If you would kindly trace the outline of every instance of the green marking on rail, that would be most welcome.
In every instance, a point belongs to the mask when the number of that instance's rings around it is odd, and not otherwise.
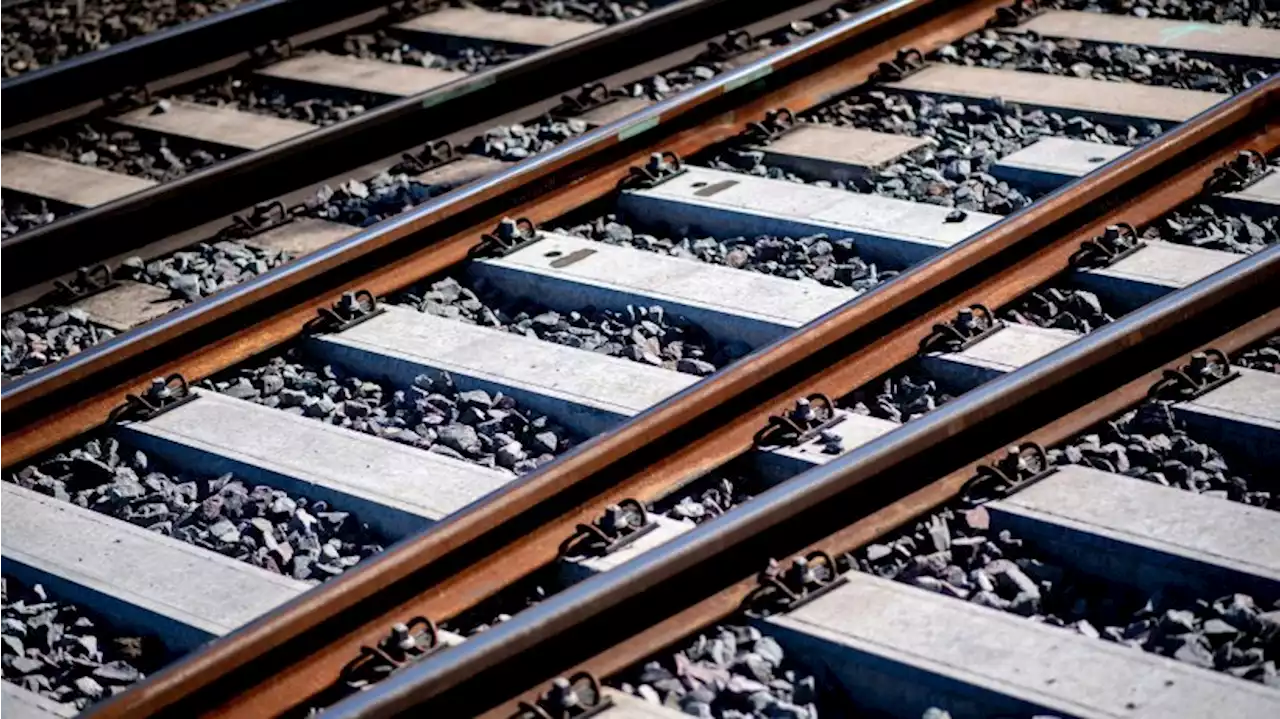
[[[767,64],[755,70],[740,77],[729,80],[724,87],[724,92],[727,93],[762,79],[772,74],[773,68],[771,64]]]
[[[658,126],[661,120],[660,116],[655,116],[651,118],[630,124],[618,132],[617,137],[619,142],[625,141]]]
[[[1206,32],[1212,34],[1222,34],[1226,29],[1222,26],[1213,24],[1195,23],[1188,23],[1167,28],[1161,30],[1160,34],[1164,42],[1173,42],[1198,32]]]
[[[495,84],[497,80],[496,75],[488,74],[480,77],[473,81],[464,83],[458,86],[447,89],[437,93],[432,93],[423,99],[421,106],[425,109],[444,103],[459,97],[467,95]]]

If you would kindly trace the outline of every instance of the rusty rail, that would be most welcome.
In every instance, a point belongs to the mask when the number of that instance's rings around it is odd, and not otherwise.
[[[94,710],[93,716],[184,714],[203,706],[219,716],[279,714],[329,684],[362,643],[376,642],[390,623],[409,616],[452,617],[555,558],[555,548],[575,523],[586,521],[623,496],[651,499],[746,450],[763,420],[807,392],[846,393],[915,353],[920,331],[973,301],[1002,305],[1061,271],[1077,245],[1120,217],[1139,225],[1196,194],[1223,157],[1250,146],[1275,147],[1280,130],[1261,126],[1275,105],[1278,82],[1274,78],[1021,212],[767,348],[502,490],[490,501],[451,518],[341,578],[260,619]],[[587,176],[517,210],[540,222],[609,192],[627,169],[658,148],[690,153],[733,135],[777,105],[805,108],[849,87],[849,77],[864,77],[904,42],[890,36],[792,84],[752,94],[749,102],[696,125],[692,107],[665,107],[676,98],[570,145],[530,164],[537,178],[569,166],[568,152],[582,142],[618,143],[620,130],[658,119],[671,134],[654,133],[648,145],[610,156]],[[200,378],[294,337],[307,319],[346,290],[365,286],[380,295],[460,262],[493,220],[486,219],[368,273],[277,312],[261,324],[164,365]],[[133,380],[23,430],[13,438],[20,459],[98,423]],[[319,260],[313,270],[321,274],[347,250],[356,258],[463,210],[441,201],[389,222],[386,235],[364,232]],[[981,1],[935,14],[917,25],[910,44],[926,51],[982,25],[998,3]],[[847,26],[868,21],[867,32],[925,9],[928,3],[903,1],[831,28],[810,41],[838,43],[861,37]],[[726,77],[738,83],[765,69],[778,74],[787,64],[771,57]],[[477,186],[478,203],[516,182],[511,171]],[[790,47],[796,62],[811,55]],[[708,89],[710,103],[726,89]],[[701,438],[682,447],[684,437]]]
[[[1063,349],[986,384],[927,414],[832,461],[775,487],[730,512],[621,565],[576,584],[458,646],[410,666],[367,691],[347,698],[325,712],[336,719],[369,719],[396,716],[408,711],[472,714],[485,709],[511,685],[530,681],[538,688],[567,668],[556,664],[625,636],[682,600],[695,601],[707,584],[729,572],[738,576],[744,566],[760,570],[780,548],[790,554],[798,540],[860,505],[849,502],[864,485],[909,484],[915,473],[968,456],[1006,446],[1026,423],[1070,406],[1104,379],[1128,377],[1149,367],[1152,353],[1188,345],[1190,338],[1213,338],[1221,334],[1222,314],[1275,305],[1279,298],[1267,288],[1280,278],[1280,247],[1273,246],[1076,340]],[[496,715],[532,695],[528,692],[503,702]]]

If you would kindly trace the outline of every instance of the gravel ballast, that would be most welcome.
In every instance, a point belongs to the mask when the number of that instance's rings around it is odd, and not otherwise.
[[[845,559],[857,569],[984,606],[1028,617],[1032,620],[1125,645],[1261,683],[1280,685],[1274,637],[1280,629],[1280,609],[1241,593],[1202,600],[1162,593],[1146,596],[1043,560],[1035,547],[1007,531],[991,532],[986,511],[980,507],[968,510],[944,509],[892,537],[867,546]]]
[[[329,579],[382,550],[384,542],[348,511],[265,485],[251,485],[229,473],[215,477],[197,477],[168,467],[140,451],[109,437],[91,440],[28,466],[8,478],[15,484],[107,515],[294,579],[317,582]]]
[[[116,279],[126,279],[151,284],[171,290],[175,296],[192,302],[262,274],[292,259],[289,254],[278,250],[262,248],[240,240],[221,240],[208,243],[201,243],[149,262],[137,257],[126,258],[115,273]]]
[[[227,395],[492,468],[504,468],[522,474],[548,462],[575,445],[578,438],[546,417],[519,405],[512,397],[478,390],[459,391],[446,372],[435,378],[419,375],[413,386],[402,389],[355,375],[337,366],[313,364],[297,347],[260,365],[234,370],[202,384]]]
[[[21,149],[70,162],[160,182],[171,180],[212,165],[229,157],[227,151],[219,149],[205,149],[179,140],[121,129],[112,129],[87,123],[71,123],[25,140],[21,144]]]
[[[72,57],[108,47],[165,28],[196,20],[237,7],[250,0],[206,0],[200,3],[181,0],[81,0],[75,3],[57,2],[26,2],[5,8],[3,13],[4,77],[13,77]]]
[[[755,627],[735,624],[723,624],[701,632],[677,652],[623,673],[619,680],[609,682],[616,688],[651,702],[697,717],[736,719],[743,717],[806,719],[818,719],[823,698],[816,678],[793,665],[778,642]]]
[[[748,347],[740,343],[721,345],[698,326],[679,316],[671,316],[661,305],[645,306],[628,305],[623,311],[586,307],[570,312],[558,312],[528,298],[507,296],[481,278],[466,287],[451,277],[410,288],[391,300],[434,315],[481,326],[501,329],[529,337],[700,376],[708,375],[749,351]]]
[[[1137,126],[1120,123],[1100,123],[1078,116],[1028,109],[1013,104],[971,103],[941,99],[925,94],[904,94],[866,88],[803,115],[801,120],[924,138],[932,144],[905,155],[897,161],[853,181],[832,181],[798,175],[767,164],[761,151],[731,147],[709,153],[706,165],[719,169],[860,192],[869,192],[892,198],[1004,215],[1025,207],[1041,194],[1026,194],[989,174],[993,163],[1046,137],[1060,137],[1112,144],[1135,145],[1157,136],[1164,130],[1154,123]]]
[[[75,713],[100,700],[116,695],[165,663],[169,654],[156,638],[118,631],[102,618],[74,604],[58,599],[39,584],[28,586],[8,575],[2,578],[3,596],[3,679],[60,704]]]
[[[966,36],[959,41],[939,48],[933,55],[940,61],[952,64],[1023,71],[1096,80],[1123,82],[1233,94],[1256,84],[1280,68],[1280,63],[1255,60],[1210,59],[1190,56],[1185,52],[1134,45],[1101,44],[1066,38],[1056,39],[1044,38],[1034,34],[986,29]]]
[[[114,330],[92,323],[82,310],[63,310],[58,308],[31,306],[5,314],[3,322],[3,378],[10,379],[35,371],[115,336]]]
[[[444,188],[428,186],[411,180],[406,174],[384,172],[365,182],[353,179],[341,184],[337,189],[326,185],[305,202],[305,215],[361,227],[368,227],[382,220],[406,211],[436,195],[445,192]]]
[[[616,214],[606,214],[584,222],[565,220],[572,223],[553,230],[614,245],[655,252],[678,258],[691,259],[803,281],[816,281],[825,285],[860,290],[869,290],[897,275],[897,271],[884,269],[859,257],[853,240],[849,238],[832,239],[824,233],[796,238],[772,235],[743,236],[726,238],[702,237],[668,237],[648,233],[619,221]]]
[[[465,147],[467,152],[505,161],[516,162],[552,149],[566,141],[585,133],[590,127],[581,120],[571,119],[563,121],[544,118],[535,121],[495,127],[472,139]]]
[[[1146,239],[1157,239],[1209,249],[1246,254],[1257,252],[1280,241],[1280,215],[1257,217],[1220,208],[1210,199],[1189,203],[1165,215],[1143,230],[1142,236]]]
[[[1280,334],[1271,336],[1240,353],[1235,359],[1233,364],[1261,371],[1280,373]]]
[[[1100,12],[1146,18],[1195,21],[1228,24],[1238,24],[1276,28],[1280,28],[1280,10],[1269,9],[1266,3],[1259,3],[1254,0],[1216,0],[1209,2],[1198,0],[1041,0],[1040,5],[1047,9],[1057,9]]]
[[[1020,298],[998,313],[1003,320],[1033,326],[1067,330],[1083,334],[1090,332],[1113,321],[1115,316],[1105,308],[1104,303],[1093,293],[1066,287],[1048,286]]]
[[[322,127],[346,120],[387,101],[369,93],[345,92],[339,94],[318,94],[299,87],[287,85],[276,86],[257,77],[228,75],[219,82],[201,87],[186,93],[175,95],[175,99],[217,107],[305,122]]]
[[[48,224],[74,212],[75,208],[56,207],[56,203],[52,203],[39,198],[19,197],[17,193],[6,193],[0,201],[0,239],[6,239],[17,234]]]
[[[1175,417],[1167,400],[1148,400],[1139,407],[1048,453],[1052,464],[1080,464],[1198,493],[1271,509],[1280,509],[1280,496],[1263,477],[1254,478],[1248,470],[1232,467],[1220,451],[1188,434]]]
[[[632,0],[475,0],[464,2],[452,0],[446,5],[455,6],[463,6],[473,4],[488,10],[543,17],[594,22],[602,24],[614,24],[638,17],[646,13],[651,9],[652,3]]]

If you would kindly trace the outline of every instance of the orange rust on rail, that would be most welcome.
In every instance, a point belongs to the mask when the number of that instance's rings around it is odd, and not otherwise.
[[[1186,363],[1193,353],[1215,348],[1232,355],[1262,339],[1280,331],[1280,309],[1274,309],[1216,339],[1125,384],[1100,398],[1026,434],[1015,443],[1033,442],[1045,447],[1056,446],[1110,418],[1134,408],[1146,398],[1149,388],[1162,377],[1165,368],[1176,368]],[[717,622],[726,620],[738,612],[747,595],[758,586],[757,578],[752,575],[630,637],[622,642],[563,672],[564,677],[584,670],[602,679],[613,675],[663,651],[672,650],[685,638]],[[980,466],[1000,459],[1005,452],[1002,447],[863,517],[846,527],[795,552],[793,556],[804,556],[816,550],[836,557],[865,546],[955,500],[962,488]],[[539,687],[527,691],[480,715],[484,719],[503,719],[515,715],[520,701],[532,701],[543,688]]]
[[[1274,147],[1280,131],[1274,126],[1267,132],[1243,141],[1179,174],[1139,200],[1132,201],[973,289],[933,313],[890,335],[884,342],[850,356],[820,378],[809,380],[775,397],[721,431],[700,440],[651,469],[632,476],[596,498],[527,536],[521,543],[498,557],[488,558],[360,628],[271,680],[251,697],[242,697],[216,711],[215,716],[233,716],[236,711],[280,706],[304,683],[321,690],[360,646],[381,636],[388,624],[418,614],[445,620],[555,559],[555,548],[576,523],[597,515],[608,504],[627,496],[649,501],[701,469],[713,467],[749,449],[751,436],[770,414],[783,410],[797,397],[818,390],[837,395],[846,393],[915,354],[919,341],[936,322],[949,318],[957,308],[980,301],[996,307],[1012,300],[1067,268],[1067,259],[1084,240],[1101,233],[1105,226],[1122,220],[1141,225],[1197,194],[1214,169],[1238,150],[1249,146]],[[606,455],[603,443],[578,458],[583,464],[551,466],[540,482],[515,489],[502,505],[446,528],[456,531],[423,536],[423,555],[396,565],[398,570],[431,561],[428,552],[442,554],[475,536],[476,527],[504,521],[520,508],[541,500],[573,479],[574,472],[596,471],[617,454],[627,452],[692,415],[682,413],[632,424]],[[689,399],[689,414],[739,392],[763,375],[779,371],[779,356],[789,356],[793,362],[859,328],[922,289],[903,282],[892,292],[883,293],[876,303],[863,303],[832,318],[814,331],[789,342],[771,357],[755,357],[699,387]],[[1009,243],[1043,228],[1066,210],[1098,200],[1109,190],[1086,183],[993,232],[984,240],[936,265],[935,273],[916,282],[929,287],[960,272],[978,257],[988,257]],[[1244,114],[1258,112],[1259,105],[1226,111],[1204,126],[1202,138]],[[1115,182],[1129,181],[1146,171],[1147,164],[1135,162],[1114,173]]]
[[[820,344],[828,343],[911,297],[920,289],[905,283],[886,298],[827,323],[817,339],[802,339],[768,359],[756,358],[704,387],[682,406],[598,444],[569,462],[559,463],[497,508],[467,516],[447,529],[410,541],[410,545],[355,571],[346,578],[305,599],[239,639],[238,645],[217,645],[201,664],[184,667],[187,675],[173,675],[172,682],[142,686],[132,705],[113,701],[100,716],[124,715],[126,706],[135,712],[152,712],[174,700],[179,683],[188,679],[198,687],[203,672],[216,674],[265,649],[270,643],[312,628],[317,620],[311,615],[351,607],[383,586],[418,570],[532,502],[540,501],[576,480],[607,465],[611,458],[630,451],[698,414],[707,402],[746,391],[753,372],[772,374],[786,368]],[[214,712],[220,715],[272,714],[296,701],[300,691],[315,691],[336,676],[338,667],[354,654],[360,643],[380,636],[388,623],[434,605],[438,593],[415,601],[366,624],[278,678],[252,697],[242,697]],[[758,100],[746,109],[721,116],[719,123],[680,134],[671,142],[645,149],[580,183],[555,191],[549,203],[563,203],[566,209],[609,192],[625,166],[642,160],[654,149],[696,148],[738,132],[746,121],[761,117],[764,111],[780,104],[802,106],[782,89]],[[477,226],[450,238],[445,244],[427,248],[344,289],[366,287],[380,294],[449,266],[474,245],[479,233],[490,228]],[[303,303],[271,325],[281,333],[281,339],[261,343],[253,333],[243,333],[219,346],[230,356],[248,356],[293,337],[302,318],[310,318],[315,308],[335,299],[337,290],[318,301]],[[998,250],[999,243],[1029,232],[1037,220],[1024,220],[1020,226],[972,249],[964,262]],[[816,82],[791,91],[814,102],[841,84],[832,79],[825,85]],[[1104,190],[1081,189],[1053,206],[1060,208],[1097,199]],[[529,203],[524,213],[539,221],[555,215],[546,202]],[[887,45],[854,57],[872,65],[889,56],[894,48]],[[935,280],[950,278],[963,268],[962,261],[954,261],[938,269]],[[459,609],[474,603],[455,594],[449,600]],[[436,619],[450,616],[457,611],[425,612]],[[1142,170],[1134,167],[1114,177],[1122,180]],[[841,64],[838,72],[855,76],[847,63]],[[651,483],[652,492],[668,485]],[[241,345],[261,345],[251,351]],[[959,34],[953,29],[943,40]]]
[[[891,59],[902,40],[882,43],[793,84],[771,92],[669,140],[645,148],[547,196],[510,210],[510,214],[527,216],[540,223],[611,192],[630,166],[642,163],[653,151],[661,149],[690,154],[734,135],[778,105],[806,108],[852,87],[848,77],[864,77],[881,62]],[[251,328],[198,352],[194,352],[151,372],[156,375],[179,371],[192,380],[202,378],[297,337],[301,327],[320,308],[333,303],[345,290],[368,289],[378,295],[390,292],[461,262],[493,224],[487,221],[416,252],[346,286],[298,304]],[[101,424],[126,393],[140,391],[147,382],[139,379],[117,387],[6,438],[6,467]],[[199,682],[199,674],[217,674],[251,654],[264,650],[276,632],[263,632],[183,673],[172,672],[165,682],[140,686],[129,704],[117,701],[100,708],[95,717],[154,711],[177,699],[178,692]],[[914,45],[927,51],[981,26],[993,9],[1008,0],[981,0],[961,10],[953,10],[913,30]],[[386,627],[380,619],[328,651],[317,652],[303,677],[309,690],[320,689],[362,643],[378,637]],[[384,580],[371,578],[357,589],[354,582],[326,596],[327,604],[354,605]],[[275,711],[298,699],[296,687],[280,696],[268,686],[266,693],[255,695],[254,710]],[[607,464],[608,454],[601,452],[563,470],[585,475]],[[377,574],[402,576],[419,568],[421,560],[383,563]],[[291,635],[314,624],[306,609],[293,613]],[[380,239],[377,247],[422,229],[423,223],[413,223]],[[442,554],[466,542],[466,538],[438,542]],[[234,714],[241,705],[233,704],[222,709]],[[274,682],[274,689],[288,683]]]
[[[577,523],[596,517],[605,505],[629,495],[645,500],[657,497],[668,484],[647,483],[628,485],[626,491],[618,488],[531,534],[508,559],[487,561],[434,588],[430,594],[417,597],[312,654],[305,663],[289,667],[263,684],[252,696],[238,697],[205,716],[229,717],[250,709],[271,713],[298,701],[298,686],[306,686],[311,694],[322,690],[360,648],[384,635],[388,624],[410,616],[452,617],[555,558],[558,545]],[[671,150],[685,156],[742,132],[748,122],[761,120],[767,111],[783,105],[798,109],[810,107],[859,85],[849,79],[867,77],[880,63],[892,59],[903,41],[896,39],[863,51],[797,82],[767,94],[742,107],[720,115],[659,145],[644,149],[580,183],[557,191],[551,198],[531,202],[520,211],[536,222],[552,218],[611,191],[628,167],[644,161],[655,149]],[[998,2],[984,2],[942,16],[913,30],[912,45],[927,52],[983,25]],[[515,511],[556,491],[563,478],[583,476],[607,466],[613,457],[636,449],[655,435],[637,431],[627,445],[577,457],[578,464],[563,463],[548,478],[541,495],[506,503]],[[461,531],[436,543],[438,556],[467,542],[475,535]],[[479,530],[510,518],[511,514],[500,512],[473,522]],[[686,420],[684,412],[666,421],[668,426]],[[415,268],[404,273],[411,281],[423,275]],[[689,403],[695,413],[707,403]],[[391,271],[414,260],[410,259],[391,267]]]

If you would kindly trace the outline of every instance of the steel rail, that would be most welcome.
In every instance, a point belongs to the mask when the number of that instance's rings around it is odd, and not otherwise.
[[[1264,291],[1280,279],[1280,247],[1273,246],[1104,326],[1049,355],[986,384],[921,417],[838,458],[775,487],[741,506],[613,569],[584,580],[449,650],[425,657],[365,691],[346,698],[325,712],[334,719],[369,719],[402,715],[407,712],[473,713],[509,691],[507,683],[532,672],[538,682],[552,678],[571,652],[587,650],[632,625],[640,601],[661,609],[670,599],[657,598],[660,591],[679,592],[675,585],[690,581],[693,574],[717,575],[712,563],[725,562],[741,569],[744,554],[762,568],[770,550],[763,538],[794,529],[810,514],[870,480],[907,467],[946,448],[943,456],[974,436],[990,438],[989,424],[997,423],[1007,431],[1081,391],[1084,376],[1095,382],[1140,358],[1156,340],[1185,340],[1195,323],[1208,321],[1226,305],[1239,309],[1242,297],[1275,305],[1280,296]],[[741,547],[754,547],[756,553],[733,551]]]
[[[303,640],[327,620],[358,607],[376,607],[381,588],[413,574],[423,558],[392,550],[374,571],[355,583],[332,584],[322,597],[313,593],[214,644],[209,651],[179,663],[97,709],[101,716],[133,715],[163,711],[200,688],[222,700],[226,695],[213,687],[230,673],[244,670],[269,649]],[[368,286],[381,294],[462,260],[489,224],[479,225],[361,278],[347,286],[296,304],[259,326],[222,339],[211,351],[199,350],[163,367],[163,371],[184,371],[197,378],[294,336],[303,323],[342,289]],[[806,107],[847,86],[851,69],[865,75],[879,63],[894,56],[899,42],[887,40],[822,73],[820,80],[806,83],[803,91],[766,93],[747,106],[717,117],[719,123],[681,133],[677,149],[688,151],[735,134],[745,125],[782,101],[800,99]],[[6,461],[12,462],[13,452],[30,453],[99,422],[125,389],[138,385],[135,380],[6,439]],[[274,683],[278,710],[298,702],[297,689],[288,689],[289,681],[309,682],[312,691],[321,688],[349,658],[349,644],[381,629],[377,619],[343,636],[335,646],[316,651],[317,642],[308,644],[308,671]],[[607,194],[629,166],[644,159],[654,148],[648,147],[610,163],[599,176],[561,190],[548,202],[529,202],[522,210],[542,209],[547,220],[582,202],[584,194],[595,197]],[[980,28],[997,2],[979,2],[961,10],[950,10],[915,25],[920,46],[927,49],[953,39],[955,33]],[[871,9],[834,28],[838,38],[856,34],[858,23],[874,29],[895,18],[916,19],[908,10],[926,8],[928,3],[902,1]],[[570,487],[583,475],[599,469],[616,447],[580,456],[574,464],[559,466],[572,470],[537,491],[554,496],[558,482]],[[466,524],[463,535],[446,534],[432,547],[428,561],[463,545],[496,525],[484,521]],[[776,55],[723,78],[731,83],[776,67]],[[683,110],[676,99],[640,114],[667,119]],[[700,414],[699,399],[689,399],[673,420]],[[619,124],[621,128],[653,122],[649,117],[632,118]],[[790,47],[783,52],[807,58],[816,50]],[[809,39],[821,47],[833,41],[830,32]],[[645,444],[642,434],[624,440],[632,449]],[[691,90],[720,96],[724,86]],[[315,659],[322,660],[332,672],[315,671]],[[619,125],[604,131],[616,142]],[[333,621],[325,630],[335,631]]]
[[[274,674],[260,694],[223,706],[222,715],[233,715],[263,701],[275,701],[277,708],[290,706],[294,683],[309,682],[318,690],[331,679],[361,644],[376,641],[391,622],[422,613],[437,619],[450,617],[550,559],[566,533],[542,532],[540,517],[562,515],[554,524],[559,527],[595,513],[619,492],[648,497],[672,484],[670,479],[652,480],[627,468],[650,464],[642,451],[651,441],[678,440],[681,429],[699,437],[710,405],[736,400],[754,388],[773,398],[760,406],[742,441],[733,435],[743,426],[733,424],[714,439],[720,452],[741,452],[750,446],[750,437],[768,415],[798,395],[795,387],[775,395],[767,382],[811,357],[821,367],[833,362],[817,351],[834,346],[878,316],[879,309],[901,307],[938,283],[969,269],[981,276],[997,273],[971,257],[1017,253],[1019,241],[1027,259],[1009,265],[1020,275],[1033,268],[1031,283],[1020,286],[1003,277],[996,288],[1007,302],[1065,268],[1068,254],[1116,218],[1106,213],[1084,232],[1066,233],[1061,222],[1080,223],[1079,212],[1104,210],[1097,199],[1108,195],[1117,200],[1127,198],[1126,183],[1136,178],[1162,182],[1153,193],[1160,199],[1136,198],[1122,207],[1148,219],[1197,194],[1218,163],[1259,138],[1249,137],[1226,144],[1213,142],[1215,133],[1250,125],[1264,116],[1275,86],[1224,104],[1166,137],[1132,153],[1138,164],[1121,161],[1101,171],[1097,183],[1082,182],[1046,199],[1048,210],[1031,208],[956,250],[970,265],[933,264],[913,270],[834,315],[852,326],[833,329],[823,345],[796,338],[730,369],[515,484],[492,500],[445,521],[438,528],[355,570],[353,581],[339,580],[214,645],[214,651],[232,654],[232,642],[241,642],[247,658],[253,642],[304,634],[311,624],[359,605],[378,619],[356,621],[339,640],[321,646],[313,641],[305,661]],[[505,533],[507,543],[535,531],[518,552],[459,571],[502,544],[502,538],[486,541],[486,535]],[[1070,236],[1035,254],[1035,235]],[[685,473],[708,467],[706,459],[683,456]],[[915,351],[919,336],[891,345],[892,353],[905,346],[907,357]],[[601,492],[585,504],[578,504],[585,491]],[[736,378],[742,386],[718,384],[724,378]],[[908,324],[909,311],[889,324]],[[1190,167],[1174,177],[1180,161]],[[470,553],[451,563],[460,548]],[[831,317],[814,323],[830,325]]]
[[[993,444],[988,454],[907,494],[893,493],[882,507],[866,513],[846,526],[791,553],[794,558],[820,550],[835,558],[868,545],[958,499],[963,486],[974,476],[979,467],[991,464],[1005,455],[1005,447],[1031,442],[1046,448],[1059,445],[1110,418],[1134,408],[1147,398],[1151,386],[1162,377],[1165,369],[1176,369],[1186,364],[1195,353],[1214,348],[1230,355],[1280,331],[1280,309],[1274,309],[1175,358],[1066,414],[1011,441]],[[566,676],[584,671],[604,680],[660,652],[669,651],[689,637],[739,612],[749,593],[759,585],[756,574],[744,576],[716,594],[650,626],[561,673]],[[514,715],[520,701],[534,701],[542,689],[531,689],[481,715],[488,719],[498,719]]]
[[[623,497],[654,501],[691,478],[720,465],[751,449],[751,438],[771,415],[785,411],[796,399],[817,390],[832,396],[845,394],[911,357],[936,323],[951,319],[957,309],[980,301],[997,308],[1069,268],[1068,257],[1085,241],[1122,218],[1140,226],[1196,195],[1220,163],[1245,147],[1275,147],[1280,138],[1278,131],[1232,143],[1178,175],[1147,164],[1148,173],[1171,178],[1146,196],[1117,207],[1006,268],[940,302],[929,304],[929,311],[886,316],[884,334],[849,342],[839,337],[824,345],[805,344],[799,335],[782,343],[810,355],[796,360],[796,366],[808,360],[808,370],[796,372],[801,378],[772,384],[761,375],[773,368],[766,364],[730,367],[715,379],[732,376],[740,370],[759,382],[751,389],[770,398],[730,405],[719,424],[693,412],[675,433],[696,438],[683,446],[645,454],[628,444],[622,461],[598,471],[605,477],[599,494],[547,523],[526,523],[516,542],[500,552],[473,560],[389,613],[387,617],[404,618],[422,614],[438,619],[451,618],[556,559],[558,545],[579,522],[588,522]],[[504,508],[485,505],[476,521],[519,523],[520,513],[502,513]],[[1185,151],[1205,139],[1188,126],[1165,140]],[[864,321],[850,332],[863,328],[875,317],[860,316],[861,302],[875,302],[870,294],[835,314],[849,313],[848,322]],[[916,288],[930,286],[938,268],[928,265],[909,272]],[[375,641],[392,618],[375,627],[363,628],[344,644]],[[521,507],[545,499],[544,495],[518,494],[507,499]],[[658,436],[669,428],[655,421],[634,428]],[[1014,233],[1006,244],[1033,243],[1033,238]],[[720,401],[716,385],[704,384],[690,391],[706,390]],[[873,291],[891,293],[912,285],[890,285]],[[448,538],[428,536],[421,540],[425,547]],[[542,477],[567,484],[557,485],[562,492],[569,487],[567,478]],[[781,347],[763,353],[780,358]],[[655,418],[646,413],[637,422]],[[972,242],[985,242],[982,234]]]
[[[787,7],[804,4],[805,0],[787,0],[782,11],[760,0],[734,4],[727,0],[680,0],[643,15],[491,68],[428,91],[384,104],[347,120],[294,137],[260,150],[247,152],[176,179],[60,219],[0,241],[0,275],[7,293],[230,213],[262,200],[355,168],[503,112],[573,88],[585,82],[696,42],[704,41],[756,18],[785,12]]]
[[[536,221],[547,220],[610,191],[631,165],[644,162],[650,152],[662,148],[688,154],[736,133],[773,106],[793,102],[807,106],[817,103],[823,94],[848,88],[848,77],[865,77],[878,63],[893,56],[898,44],[889,41],[820,73],[800,87],[761,94],[756,80],[785,75],[785,71],[894,22],[902,23],[928,18],[937,10],[938,0],[890,0],[770,55],[473,184],[434,199],[328,247],[186,307],[41,370],[0,386],[0,405],[8,418],[5,465],[52,445],[41,440],[29,445],[10,429],[17,425],[25,436],[33,418],[46,423],[55,412],[71,412],[99,423],[110,408],[82,402],[86,395],[106,389],[107,405],[115,404],[160,369],[138,370],[132,385],[119,367],[145,353],[156,356],[155,348],[189,340],[201,329],[209,345],[238,332],[226,328],[246,313],[309,282],[341,287],[356,275],[352,268],[369,269],[360,281],[378,293],[399,288],[383,280],[394,276],[405,284],[461,261],[495,222],[491,215],[427,249],[422,273],[410,278],[364,267],[379,250],[409,252],[453,229],[482,209],[526,213]],[[968,19],[968,29],[978,28],[1000,0],[974,0],[962,11],[942,12],[920,26],[931,30],[928,42],[939,44],[953,38],[946,25]],[[695,127],[697,115],[715,111],[716,100],[762,97]],[[278,336],[267,342],[240,343],[240,360],[284,340]],[[333,292],[322,292],[315,298],[309,313],[337,298]],[[527,203],[528,194],[550,189],[551,201]],[[56,444],[72,435],[60,432],[43,435]],[[608,152],[640,146],[620,160]],[[28,409],[28,405],[63,390],[59,395]],[[205,372],[189,371],[188,378],[205,377]],[[66,410],[72,401],[82,403],[79,410]],[[83,414],[88,406],[97,406],[100,412]],[[675,141],[663,144],[660,139],[674,135]],[[399,262],[383,255],[382,264]],[[74,397],[65,390],[74,383]]]
[[[7,105],[2,124],[6,129],[45,115],[55,114],[133,86],[139,86],[236,54],[254,49],[269,42],[392,4],[385,0],[258,0],[199,19],[159,30],[108,47],[69,58],[0,82],[0,91]]]

